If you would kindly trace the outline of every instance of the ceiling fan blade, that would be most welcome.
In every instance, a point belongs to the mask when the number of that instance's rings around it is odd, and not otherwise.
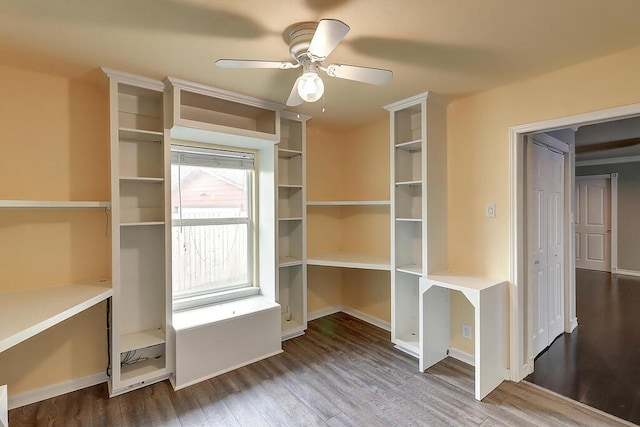
[[[320,61],[326,58],[344,38],[350,29],[350,27],[341,21],[334,19],[323,19],[319,21],[316,29],[307,51],[315,60]]]
[[[298,85],[300,78],[301,77],[298,77],[295,82],[292,89],[290,94],[286,102],[287,107],[288,106],[297,106],[303,103],[304,101],[300,96],[298,92]]]
[[[341,64],[332,64],[324,69],[329,76],[362,82],[377,85],[383,85],[389,82],[393,76],[393,72],[389,70]]]
[[[250,60],[228,59],[220,59],[216,61],[216,66],[223,68],[259,68],[282,69],[289,69],[298,68],[301,64],[284,61],[272,61]]]

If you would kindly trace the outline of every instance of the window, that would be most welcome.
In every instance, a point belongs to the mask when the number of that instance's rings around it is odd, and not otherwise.
[[[238,290],[253,290],[253,234],[252,193],[254,170],[254,154],[248,153],[173,145],[171,151],[172,277],[174,308],[182,308],[210,303],[229,295],[238,296]]]

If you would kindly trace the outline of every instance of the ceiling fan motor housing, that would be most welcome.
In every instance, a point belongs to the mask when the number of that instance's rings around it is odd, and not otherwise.
[[[309,55],[308,50],[309,46],[314,35],[318,24],[317,22],[303,22],[291,26],[288,32],[288,40],[290,53],[293,58],[300,63],[303,63],[307,58],[315,61],[321,60],[325,58],[313,58]]]

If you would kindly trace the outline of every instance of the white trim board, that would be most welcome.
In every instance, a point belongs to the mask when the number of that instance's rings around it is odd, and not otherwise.
[[[88,376],[67,381],[51,385],[14,395],[9,395],[8,403],[9,410],[13,409],[48,399],[68,393],[76,391],[99,384],[107,382],[108,378],[104,372],[100,372]]]
[[[640,277],[640,271],[631,270],[619,269],[614,269],[616,270],[611,272],[614,274],[619,275],[633,276],[636,277]]]
[[[524,155],[524,139],[527,134],[538,132],[543,132],[640,116],[640,103],[628,105],[575,115],[509,127],[510,187],[510,219],[509,223],[510,231],[510,254],[509,259],[510,281],[510,338],[510,364],[511,380],[520,381],[533,370],[533,365],[529,363],[528,350],[526,344],[528,327],[525,317],[525,243],[526,237],[524,219],[524,199],[525,195],[523,189]],[[567,293],[571,298],[564,298],[570,302],[572,298],[575,302],[575,281],[571,281]],[[567,328],[571,326],[575,313],[570,310],[565,310]],[[576,264],[570,252],[568,271]],[[575,170],[571,170],[571,174],[575,174]]]

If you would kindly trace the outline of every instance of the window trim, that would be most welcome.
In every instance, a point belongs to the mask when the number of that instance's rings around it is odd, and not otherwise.
[[[245,161],[249,157],[253,164],[252,168],[241,167],[236,169],[248,171],[247,190],[247,218],[241,218],[236,217],[220,218],[171,219],[171,231],[176,227],[189,226],[222,225],[247,224],[247,283],[227,287],[221,290],[205,291],[189,295],[176,297],[172,289],[171,296],[173,311],[180,311],[256,295],[260,293],[260,288],[256,282],[256,265],[257,255],[256,250],[258,246],[255,221],[257,220],[255,206],[257,195],[255,191],[257,176],[257,155],[250,150],[235,149],[230,147],[211,148],[185,144],[171,144],[170,150],[171,156],[169,164],[172,166],[178,164],[173,162],[173,153],[182,151],[199,153],[214,156],[222,156],[235,157]],[[172,258],[174,249],[172,245],[171,250]]]

